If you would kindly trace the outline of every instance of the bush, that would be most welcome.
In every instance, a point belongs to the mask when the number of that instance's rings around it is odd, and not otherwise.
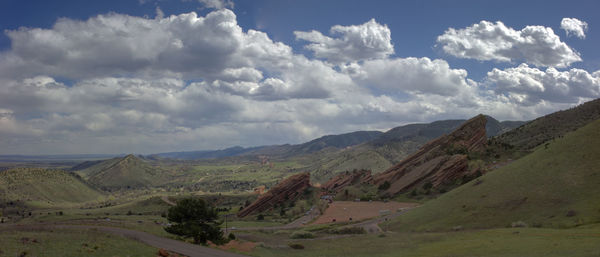
[[[343,227],[341,228],[333,229],[329,230],[329,233],[334,234],[365,234],[366,232],[366,230],[362,227]]]
[[[518,227],[528,227],[527,223],[526,223],[522,221],[515,221],[517,222],[512,222],[511,225],[511,227],[515,228]]]
[[[389,181],[386,181],[378,187],[378,191],[379,190],[383,191],[389,189],[391,185]]]
[[[293,249],[304,249],[304,246],[302,244],[296,243],[290,243],[289,246],[290,247]]]
[[[232,233],[231,232],[228,236],[228,239],[231,240],[235,240],[236,238],[236,236]]]
[[[264,215],[262,214],[260,214],[257,216],[257,220],[262,221],[260,220],[264,220]]]
[[[291,234],[290,237],[290,238],[295,239],[307,239],[314,238],[315,236],[315,234],[311,232],[307,231],[304,231],[300,230],[301,231],[296,231]]]

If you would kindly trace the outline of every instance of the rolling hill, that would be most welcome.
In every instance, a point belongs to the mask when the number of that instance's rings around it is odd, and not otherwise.
[[[164,174],[160,168],[152,166],[136,156],[130,154],[121,158],[115,158],[95,163],[91,163],[78,165],[85,168],[75,172],[86,179],[89,183],[103,189],[136,188],[140,188],[154,186],[164,182]]]
[[[586,126],[542,146],[537,147],[534,152],[524,157],[453,190],[401,216],[392,223],[391,227],[397,230],[450,230],[454,228],[494,228],[510,226],[525,226],[563,228],[600,222],[600,186],[600,120],[596,120]]]
[[[77,203],[96,200],[102,197],[102,193],[88,185],[82,179],[71,173],[60,170],[52,170],[36,168],[21,168],[17,169],[13,169],[0,172],[0,200],[9,201],[18,200],[31,202],[52,203]]]
[[[547,141],[564,135],[600,118],[600,99],[596,99],[566,110],[559,111],[536,119],[506,133],[500,135],[496,137],[497,141],[513,146],[519,150],[529,150]]]

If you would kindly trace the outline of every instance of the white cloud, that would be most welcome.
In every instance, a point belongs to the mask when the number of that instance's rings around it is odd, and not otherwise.
[[[233,9],[234,8],[234,4],[232,1],[228,0],[198,0],[198,2],[203,4],[206,8],[221,9],[225,8],[229,8]]]
[[[526,64],[522,64],[517,67],[503,70],[495,69],[487,73],[486,82],[495,92],[506,96],[514,102],[525,105],[537,104],[542,101],[546,101],[564,103],[578,103],[581,98],[586,99],[596,98],[600,97],[600,74],[597,72],[591,74],[584,70],[574,68],[567,71],[559,71],[552,67],[548,68],[544,71],[539,69],[530,67]]]
[[[203,17],[191,13],[151,19],[118,14],[101,15],[84,21],[61,19],[50,29],[24,28],[7,32],[13,44],[12,48],[0,54],[0,153],[104,153],[176,151],[219,148],[237,145],[250,146],[283,143],[297,143],[328,134],[370,129],[385,129],[411,122],[420,122],[452,118],[466,118],[483,112],[500,119],[529,119],[562,107],[567,107],[586,96],[597,94],[596,84],[600,71],[590,74],[582,70],[572,69],[566,73],[550,68],[544,71],[519,65],[521,71],[493,70],[483,84],[470,80],[466,70],[453,68],[444,60],[426,58],[390,58],[393,51],[388,28],[373,21],[354,26],[335,26],[331,31],[340,37],[332,38],[308,32],[324,45],[314,55],[326,61],[295,54],[290,46],[272,40],[265,32],[241,29],[232,10],[223,9],[212,12]],[[528,83],[510,84],[509,76],[521,76]],[[560,84],[564,80],[570,90],[561,95]]]
[[[571,64],[582,60],[579,54],[565,43],[561,41],[551,28],[540,26],[528,26],[518,31],[506,26],[500,21],[494,23],[487,21],[482,21],[479,23],[463,29],[458,29],[450,28],[442,35],[438,36],[437,42],[445,52],[456,57],[480,60],[485,61],[492,60],[504,62],[510,62],[523,61],[536,66],[557,67],[562,68],[570,66]]]
[[[342,69],[350,74],[360,83],[374,87],[377,91],[392,94],[399,92],[405,92],[417,94],[432,94],[448,96],[458,95],[462,90],[470,88],[475,83],[467,79],[467,71],[462,69],[451,69],[447,62],[439,59],[433,60],[426,57],[420,58],[414,58],[409,58],[382,59],[365,61],[361,64],[354,63],[343,67]]]
[[[565,31],[568,37],[571,34],[579,38],[584,39],[585,37],[585,33],[588,29],[588,25],[585,21],[581,21],[575,18],[563,18],[561,22],[561,29],[565,30]]]
[[[391,32],[387,26],[377,23],[374,18],[369,21],[360,25],[345,26],[337,25],[331,28],[330,33],[334,35],[339,35],[338,39],[326,36],[319,32],[314,30],[309,32],[294,31],[296,38],[307,41],[312,43],[304,47],[314,52],[316,58],[322,58],[334,63],[338,63],[356,61],[377,58],[384,58],[394,53],[394,49],[391,40]]]

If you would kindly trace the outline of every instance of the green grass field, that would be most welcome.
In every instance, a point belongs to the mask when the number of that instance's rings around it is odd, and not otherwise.
[[[366,257],[379,256],[383,257],[402,256],[454,256],[459,257],[474,256],[600,256],[600,227],[596,226],[591,228],[557,229],[520,228],[427,233],[387,233],[385,237],[378,235],[365,235],[322,240],[288,240],[282,241],[280,246],[276,247],[263,246],[256,249],[251,255],[265,257],[285,256],[344,257],[350,256],[357,257]],[[285,246],[290,243],[295,243],[303,245],[305,249],[296,250]]]
[[[36,231],[14,231],[0,230],[0,256],[27,256],[64,257],[71,256],[75,257],[84,256],[118,256],[122,257],[129,256],[156,256],[158,249],[146,245],[133,240],[118,236],[91,230],[80,230],[52,229],[54,230]]]

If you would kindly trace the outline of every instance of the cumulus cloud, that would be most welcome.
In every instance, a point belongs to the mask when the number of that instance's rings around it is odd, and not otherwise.
[[[542,101],[558,102],[563,103],[577,103],[581,98],[588,99],[600,97],[600,72],[595,72],[591,74],[584,70],[574,68],[567,71],[559,71],[551,67],[544,70],[530,67],[526,64],[522,64],[517,67],[503,70],[495,69],[487,73],[486,82],[496,93],[504,95],[508,97],[514,102],[521,104],[528,105],[536,104]]]
[[[232,1],[228,0],[198,0],[199,3],[203,4],[206,8],[221,9],[225,8],[229,8],[233,9],[234,8],[234,4]]]
[[[374,18],[369,21],[360,25],[345,26],[337,25],[332,27],[330,31],[331,35],[340,35],[334,38],[323,35],[322,33],[314,30],[309,32],[294,31],[296,38],[310,42],[310,44],[304,47],[314,52],[316,58],[322,58],[334,63],[338,63],[356,61],[377,58],[384,58],[394,53],[394,49],[391,40],[391,32],[387,25],[382,25],[376,22]]]
[[[585,37],[585,32],[587,31],[588,27],[588,26],[587,22],[579,20],[575,18],[563,18],[561,22],[561,29],[565,30],[567,36],[573,35],[579,38],[584,39]]]
[[[449,65],[446,61],[438,59],[432,60],[426,57],[420,58],[414,58],[403,58],[370,60],[366,61],[361,64],[353,63],[342,68],[356,79],[359,83],[376,87],[376,91],[391,94],[398,92],[406,92],[418,94],[433,94],[447,96],[457,95],[461,91],[469,88],[476,83],[467,79],[467,71],[462,69],[451,69]]]
[[[500,21],[495,23],[487,21],[481,21],[481,22],[463,29],[458,29],[450,28],[437,38],[437,42],[442,48],[444,52],[457,57],[486,61],[491,60],[506,62],[525,61],[526,63],[541,67],[555,67],[562,68],[570,66],[573,62],[578,62],[582,60],[579,54],[565,43],[561,41],[551,28],[540,26],[527,26],[521,30],[516,30],[506,26]]]
[[[283,143],[297,143],[327,134],[374,129],[386,129],[406,123],[452,118],[465,118],[484,112],[500,119],[529,119],[575,103],[587,96],[596,96],[599,71],[591,74],[577,68],[563,73],[549,67],[545,72],[522,64],[518,70],[493,70],[482,84],[470,80],[466,70],[453,68],[445,60],[422,57],[394,58],[389,29],[373,20],[361,25],[332,27],[334,38],[315,32],[297,32],[298,39],[314,38],[308,46],[314,45],[315,59],[294,52],[290,46],[273,40],[263,31],[241,29],[232,10],[220,9],[203,16],[190,13],[150,19],[119,14],[100,15],[84,21],[62,18],[50,29],[23,28],[6,32],[12,42],[12,48],[0,54],[0,153],[113,153],[134,152],[143,153],[220,148],[237,145],[250,146]],[[521,76],[523,82],[511,82],[511,76]],[[561,83],[568,85],[569,91],[561,91]]]

